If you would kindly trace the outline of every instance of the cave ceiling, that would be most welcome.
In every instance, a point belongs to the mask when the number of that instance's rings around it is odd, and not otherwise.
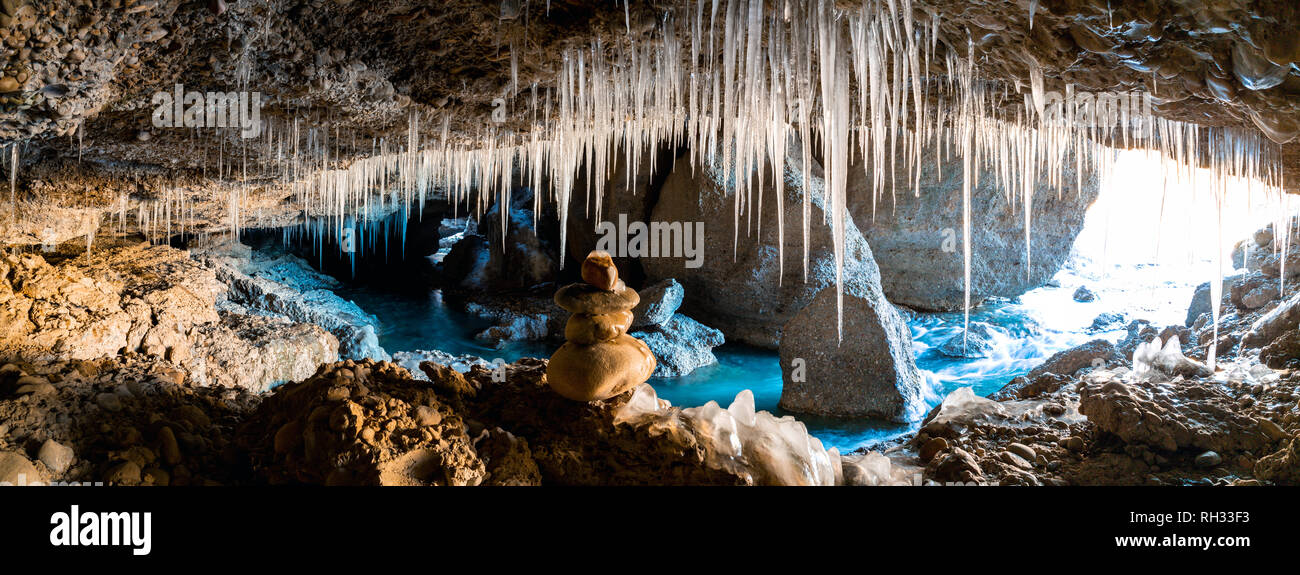
[[[197,90],[250,90],[263,94],[267,117],[325,127],[339,160],[372,153],[378,141],[403,142],[412,115],[433,126],[445,121],[452,136],[471,140],[482,136],[499,97],[510,111],[507,123],[515,133],[527,133],[533,86],[544,92],[554,80],[565,48],[588,47],[596,37],[612,42],[651,41],[660,18],[686,7],[670,1],[482,0],[442,1],[390,0],[293,0],[251,1],[103,0],[57,1],[3,0],[0,93],[0,143],[22,142],[25,157],[50,155],[132,166],[154,166],[211,177],[216,159],[235,152],[220,141],[188,130],[151,130],[152,96],[180,85]],[[1149,91],[1154,95],[1154,112],[1161,117],[1208,126],[1239,126],[1257,129],[1284,147],[1290,191],[1297,191],[1300,130],[1300,10],[1294,0],[1156,0],[1134,1],[1078,0],[954,1],[914,0],[912,11],[940,16],[938,52],[973,53],[980,76],[1024,91],[1034,65],[1041,69],[1048,90]],[[861,4],[837,1],[839,8],[850,10]],[[931,73],[942,74],[939,62],[931,62]]]

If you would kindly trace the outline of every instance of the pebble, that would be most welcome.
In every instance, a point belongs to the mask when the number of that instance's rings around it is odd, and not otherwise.
[[[1037,454],[1032,448],[1020,443],[1012,443],[1007,446],[1007,450],[1021,457],[1027,461],[1035,461],[1037,458]]]
[[[122,409],[121,401],[118,395],[114,393],[101,393],[96,396],[96,403],[103,409],[112,412],[116,412]]]
[[[1204,468],[1208,468],[1216,466],[1220,464],[1222,460],[1220,455],[1213,451],[1207,451],[1195,457],[1195,465]]]
[[[164,426],[159,430],[160,450],[163,461],[169,465],[175,465],[181,461],[181,452],[175,435],[173,431],[170,427]]]
[[[130,461],[126,461],[110,469],[104,478],[106,482],[115,485],[138,485],[141,481],[141,468],[137,463]]]
[[[1014,466],[1024,469],[1032,469],[1032,464],[1017,454],[1008,451],[1004,451],[999,454],[999,458],[1005,462]]]
[[[1082,452],[1085,446],[1083,439],[1077,436],[1071,436],[1061,440],[1061,446],[1072,452]]]
[[[196,406],[187,404],[177,408],[171,412],[171,418],[190,422],[196,429],[208,429],[211,425],[211,420],[209,416]]]
[[[416,408],[414,419],[419,426],[426,427],[437,425],[442,421],[442,416],[437,410],[428,406],[421,405]]]
[[[47,439],[41,446],[38,452],[38,458],[43,464],[57,475],[63,475],[71,465],[75,457],[72,448],[63,445],[52,439]]]
[[[950,448],[947,440],[941,437],[937,437],[929,440],[923,444],[920,450],[919,455],[922,460],[928,462],[938,454]]]
[[[1259,419],[1258,423],[1260,430],[1272,440],[1281,440],[1291,437],[1279,425],[1268,419]]]
[[[122,399],[115,393],[100,393],[99,395],[95,395],[95,402],[106,411],[122,411]]]
[[[52,394],[58,391],[45,377],[35,376],[25,376],[18,379],[16,383],[17,387],[15,390],[16,395],[32,395],[39,396]]]

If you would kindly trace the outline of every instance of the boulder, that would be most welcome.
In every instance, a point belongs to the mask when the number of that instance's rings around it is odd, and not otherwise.
[[[1245,451],[1256,452],[1270,442],[1253,417],[1241,413],[1234,398],[1218,384],[1212,381],[1188,381],[1173,385],[1150,382],[1124,383],[1106,371],[1098,375],[1088,377],[1079,388],[1080,398],[1079,411],[1101,431],[1117,436],[1126,443],[1141,444],[1166,451],[1190,448],[1213,451],[1221,454]]]
[[[802,232],[804,191],[795,183],[802,180],[797,159],[789,159],[781,196],[784,202],[784,242],[778,241],[777,193],[769,173],[764,182],[761,217],[756,205],[738,222],[734,220],[735,190],[720,181],[721,173],[710,166],[693,167],[682,158],[665,181],[653,213],[653,221],[690,223],[704,226],[702,251],[705,257],[703,264],[692,268],[687,257],[657,257],[641,258],[649,282],[675,278],[688,294],[681,311],[724,332],[728,339],[774,350],[780,341],[783,326],[824,288],[834,289],[836,278],[832,237],[823,197],[820,165],[813,163],[807,275],[803,265],[804,242]],[[864,293],[879,290],[880,275],[872,256],[872,251],[851,220],[845,219],[843,277],[844,293]]]
[[[1072,299],[1077,302],[1086,303],[1092,302],[1097,299],[1097,295],[1090,289],[1086,286],[1079,286],[1072,295]]]
[[[957,358],[976,358],[987,357],[993,348],[993,334],[990,330],[991,326],[982,322],[971,322],[969,330],[961,330],[936,349],[942,355]]]
[[[964,273],[962,239],[962,161],[955,154],[940,161],[933,146],[922,150],[919,198],[914,192],[915,175],[900,167],[885,176],[884,193],[873,201],[872,182],[876,170],[867,171],[859,164],[849,168],[847,208],[873,251],[887,298],[893,303],[924,310],[945,311],[961,310],[964,302]],[[1099,194],[1097,177],[1086,174],[1079,189],[1073,160],[1067,159],[1063,173],[1063,189],[1059,191],[1041,178],[1032,201],[1031,256],[1026,255],[1023,203],[1009,203],[992,170],[982,170],[971,194],[972,237],[971,298],[972,306],[990,296],[1014,297],[1047,283],[1066,262],[1087,210]]]
[[[462,238],[453,245],[442,261],[443,275],[456,287],[468,290],[489,290],[492,284],[493,277],[490,265],[491,259],[491,250],[488,240],[481,235],[465,233]]]
[[[1107,331],[1113,329],[1117,329],[1123,326],[1125,319],[1125,315],[1121,313],[1109,312],[1103,312],[1094,318],[1090,326],[1088,331],[1095,332]]]
[[[1098,339],[1067,350],[1056,353],[1041,364],[1033,369],[1025,376],[1028,380],[1032,381],[1042,375],[1049,373],[1066,376],[1071,376],[1081,369],[1097,366],[1114,365],[1123,361],[1123,357],[1118,353],[1113,344],[1106,340]]]
[[[653,373],[652,377],[677,377],[686,375],[698,368],[718,362],[711,349],[724,343],[725,339],[722,332],[702,324],[682,314],[674,314],[670,320],[657,325],[649,326],[640,331],[634,331],[629,335],[641,340],[647,345],[658,360],[658,365]]]
[[[843,294],[843,335],[837,333],[837,298],[833,288],[827,288],[786,323],[780,348],[783,382],[780,408],[794,412],[833,416],[873,417],[902,422],[923,412],[922,386],[924,380],[914,362],[910,330],[877,287]]]
[[[1243,346],[1255,348],[1262,347],[1270,343],[1289,330],[1295,330],[1300,323],[1300,292],[1279,304],[1275,308],[1257,319],[1252,325],[1241,341]]]
[[[683,301],[685,293],[683,287],[675,279],[669,278],[648,287],[639,290],[641,300],[633,311],[635,317],[632,328],[640,328],[663,324],[674,318]]]

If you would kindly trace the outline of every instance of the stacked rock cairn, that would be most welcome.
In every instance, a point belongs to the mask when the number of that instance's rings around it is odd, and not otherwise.
[[[626,334],[633,321],[632,309],[640,302],[639,294],[618,278],[618,271],[610,255],[602,251],[592,251],[581,266],[582,283],[570,284],[557,291],[554,300],[561,307],[572,314],[566,323],[565,334],[566,343],[551,356],[547,369],[547,381],[551,388],[568,399],[585,402],[608,399],[626,392],[647,381],[655,369],[658,362],[645,343]]]

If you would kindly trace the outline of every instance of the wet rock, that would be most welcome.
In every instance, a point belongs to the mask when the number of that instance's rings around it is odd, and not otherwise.
[[[1055,354],[1029,372],[1025,377],[1031,382],[1042,375],[1050,373],[1060,375],[1070,376],[1085,368],[1114,365],[1124,360],[1109,341],[1098,339]]]
[[[1239,308],[1254,309],[1262,306],[1278,296],[1279,292],[1277,280],[1266,276],[1258,272],[1251,272],[1231,281],[1227,292],[1232,303]]]
[[[1204,282],[1195,289],[1192,299],[1189,305],[1185,325],[1192,326],[1201,315],[1211,313],[1211,292],[1209,282]],[[1223,293],[1230,293],[1230,285],[1228,281],[1224,279],[1223,286]]]
[[[614,290],[619,278],[618,271],[609,253],[602,251],[591,251],[581,264],[580,269],[582,280],[587,284],[601,290],[610,291]]]
[[[662,324],[672,319],[682,304],[685,293],[684,289],[674,278],[669,278],[647,287],[639,290],[641,300],[633,311],[635,317],[632,327],[639,328]]]
[[[971,322],[969,331],[959,332],[939,346],[938,351],[944,355],[957,358],[976,358],[987,357],[993,348],[993,334],[989,325],[982,322]]]
[[[1073,301],[1086,303],[1095,301],[1097,298],[1096,294],[1086,286],[1079,286],[1072,295]]]
[[[927,468],[932,479],[942,482],[985,483],[985,478],[976,458],[968,452],[960,448],[953,448],[952,450],[935,458]]]
[[[1031,462],[1037,460],[1037,454],[1034,449],[1020,443],[1012,443],[1007,446],[1008,451],[1022,458],[1027,461]]]
[[[686,375],[701,367],[718,363],[711,349],[726,342],[722,332],[704,325],[682,314],[675,314],[670,320],[660,325],[652,326],[642,331],[633,331],[630,335],[645,342],[658,360],[658,364],[652,377],[677,377]]]
[[[1243,346],[1256,347],[1262,347],[1273,341],[1287,331],[1296,329],[1300,324],[1300,293],[1297,293],[1255,321],[1241,340]]]
[[[397,352],[392,354],[393,362],[407,369],[416,379],[428,379],[419,368],[420,364],[426,361],[444,365],[462,373],[469,372],[475,365],[491,369],[491,362],[481,357],[466,354],[457,356],[440,350],[417,350],[408,352]]]
[[[786,324],[780,349],[783,383],[780,407],[789,411],[822,415],[879,417],[899,421],[922,409],[921,388],[923,380],[913,358],[910,331],[889,302],[876,289],[845,293],[843,299],[843,339],[837,329],[837,303],[835,291],[827,288]]]
[[[213,250],[199,253],[199,257],[213,267],[217,278],[228,287],[230,299],[252,308],[276,314],[297,322],[313,324],[327,330],[337,338],[337,356],[346,359],[370,358],[387,360],[390,356],[378,343],[376,328],[378,320],[355,304],[336,295],[328,288],[333,282],[310,268],[306,262],[292,255],[278,256],[268,261],[233,256],[228,252]]]
[[[1075,436],[1071,436],[1061,440],[1061,446],[1071,452],[1076,453],[1082,452],[1085,447],[1085,442],[1081,437]]]
[[[1063,376],[1048,372],[1036,374],[1032,380],[1025,376],[1016,377],[1002,388],[988,396],[988,398],[997,401],[1033,399],[1044,395],[1054,393],[1065,385],[1073,383],[1072,377]]]
[[[1259,419],[1259,427],[1262,432],[1271,439],[1277,441],[1291,438],[1292,436],[1281,428],[1279,425],[1268,419]]]
[[[557,218],[549,214],[533,214],[534,202],[532,188],[520,187],[512,191],[508,212],[503,221],[499,202],[493,205],[480,220],[480,228],[487,241],[488,262],[481,267],[470,268],[475,275],[477,287],[493,290],[524,289],[555,281],[559,268],[558,246],[552,244],[559,239]],[[553,210],[553,206],[548,205],[547,209]]]
[[[454,244],[442,261],[442,267],[445,277],[454,278],[456,287],[468,290],[490,290],[494,279],[494,273],[491,264],[491,249],[488,239],[480,235],[467,233],[460,241]]]
[[[1213,451],[1207,451],[1195,457],[1195,466],[1203,468],[1212,468],[1219,465],[1222,461],[1222,457],[1217,453]]]
[[[1260,352],[1260,360],[1269,367],[1276,369],[1293,368],[1299,366],[1300,362],[1300,331],[1293,330],[1284,333],[1262,348]]]
[[[1104,312],[1095,317],[1088,330],[1094,332],[1106,331],[1123,326],[1126,317],[1122,313]]]

